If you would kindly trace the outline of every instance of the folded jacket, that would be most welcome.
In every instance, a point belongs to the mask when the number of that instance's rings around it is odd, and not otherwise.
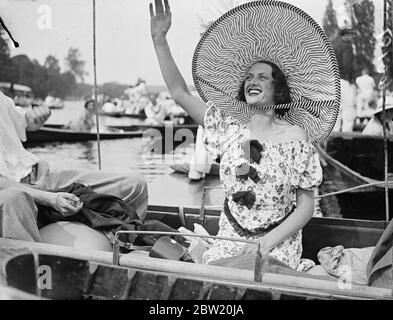
[[[51,192],[60,192],[71,193],[77,196],[83,204],[83,208],[78,213],[65,216],[50,207],[38,205],[38,213],[37,222],[39,228],[54,222],[63,221],[74,221],[82,223],[96,230],[115,233],[122,230],[129,231],[155,231],[178,232],[178,231],[159,221],[153,220],[142,222],[139,218],[134,207],[129,205],[121,199],[115,196],[106,194],[98,194],[91,188],[78,183],[74,183],[61,189],[51,190]],[[156,235],[119,234],[119,240],[126,243],[130,243],[136,245],[153,245],[160,236]],[[179,236],[174,238],[180,243],[184,244],[184,238]]]

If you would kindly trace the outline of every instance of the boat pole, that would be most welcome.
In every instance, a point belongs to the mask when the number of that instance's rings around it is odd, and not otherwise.
[[[388,168],[388,158],[387,135],[385,122],[386,116],[386,89],[392,79],[389,79],[389,59],[384,59],[384,80],[382,84],[383,86],[383,101],[382,105],[383,115],[383,123],[384,145],[385,169],[385,191],[386,213],[386,219],[389,223],[389,207]],[[392,25],[392,21],[389,21],[389,27],[388,24],[388,18],[393,16],[393,9],[392,0],[384,0],[384,17],[383,24],[384,32],[383,43],[383,47],[388,46],[392,46],[393,51],[393,38],[392,34],[393,30]],[[391,271],[392,278],[393,276],[393,268],[392,266]],[[382,52],[385,54],[390,54],[388,49],[386,53]],[[391,293],[393,297],[393,286]],[[393,246],[391,249],[393,253],[393,248]],[[393,255],[392,253],[392,258],[393,260]],[[391,60],[390,63],[393,63]],[[392,262],[393,267],[393,261]]]
[[[389,73],[388,75],[389,65],[386,59],[384,65],[384,74],[382,83],[382,101],[383,123],[384,147],[384,160],[385,182],[385,203],[386,217],[386,221],[390,221],[389,210],[389,194],[388,171],[388,141],[386,123],[386,93],[387,85],[389,85]],[[389,32],[388,23],[388,16],[390,16],[390,12],[392,9],[392,0],[384,0],[384,14],[383,25],[384,33],[383,42],[383,46],[392,46],[392,37]]]
[[[94,91],[95,109],[97,140],[98,158],[98,162],[99,170],[103,169],[102,168],[101,161],[100,135],[99,126],[98,103],[98,98],[97,77],[96,55],[96,0],[93,0],[93,58],[94,80]]]

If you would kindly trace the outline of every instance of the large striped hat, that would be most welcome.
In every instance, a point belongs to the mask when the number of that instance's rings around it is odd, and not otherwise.
[[[270,0],[262,0],[243,4],[229,11],[212,24],[202,37],[194,53],[192,69],[194,82],[199,94],[205,102],[211,101],[222,109],[226,115],[231,116],[245,124],[256,110],[272,108],[291,108],[283,120],[300,126],[306,130],[310,141],[319,142],[328,137],[336,122],[340,105],[340,82],[339,71],[335,55],[330,43],[322,29],[310,16],[295,6],[282,2]],[[275,63],[285,75],[291,91],[292,104],[267,106],[252,106],[237,99],[239,90],[250,67],[260,61],[269,61]]]

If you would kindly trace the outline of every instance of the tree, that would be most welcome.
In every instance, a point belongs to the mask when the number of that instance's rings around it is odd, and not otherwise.
[[[50,73],[54,75],[55,75],[61,72],[60,71],[59,60],[55,57],[51,55],[47,56],[45,61],[44,64],[44,68]]]
[[[338,34],[339,29],[337,19],[336,12],[333,7],[333,1],[329,0],[328,5],[327,5],[323,20],[323,28],[330,41],[333,43],[335,40]]]
[[[353,10],[353,29],[357,32],[357,36],[354,41],[356,47],[357,67],[357,73],[360,73],[362,69],[367,68],[372,73],[374,73],[375,69],[373,62],[374,62],[374,55],[376,43],[376,39],[374,35],[375,31],[375,20],[374,16],[375,8],[373,2],[370,0],[363,0],[363,1],[352,4]],[[349,4],[353,3],[353,0],[346,0]]]
[[[70,48],[66,57],[65,61],[68,68],[70,72],[74,74],[74,76],[78,78],[83,82],[84,82],[84,77],[87,73],[84,71],[85,61],[81,60],[80,58],[81,54],[77,48]]]
[[[10,52],[7,41],[5,39],[3,33],[3,32],[0,28],[0,81],[15,83],[17,79],[17,71],[10,57]]]
[[[387,68],[387,75],[388,79],[386,80],[387,84],[390,84],[390,90],[393,86],[393,5],[392,1],[388,1],[387,4],[386,20],[387,26],[386,24],[387,29],[384,35],[384,44],[382,49],[383,57],[383,61]]]

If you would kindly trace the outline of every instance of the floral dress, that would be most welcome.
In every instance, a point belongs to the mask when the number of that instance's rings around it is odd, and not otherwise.
[[[224,117],[219,108],[210,103],[205,116],[203,133],[206,149],[216,158],[220,158],[220,176],[225,191],[226,199],[223,211],[220,216],[218,236],[251,240],[259,238],[270,231],[292,213],[294,209],[293,201],[296,189],[314,190],[322,181],[322,170],[317,152],[313,144],[305,140],[276,143],[249,139],[249,130],[232,117]],[[274,248],[269,254],[294,269],[298,268],[302,253],[302,236],[301,230]],[[203,254],[203,262],[208,263],[213,261],[238,255],[245,244],[226,240],[216,240],[211,247]]]

